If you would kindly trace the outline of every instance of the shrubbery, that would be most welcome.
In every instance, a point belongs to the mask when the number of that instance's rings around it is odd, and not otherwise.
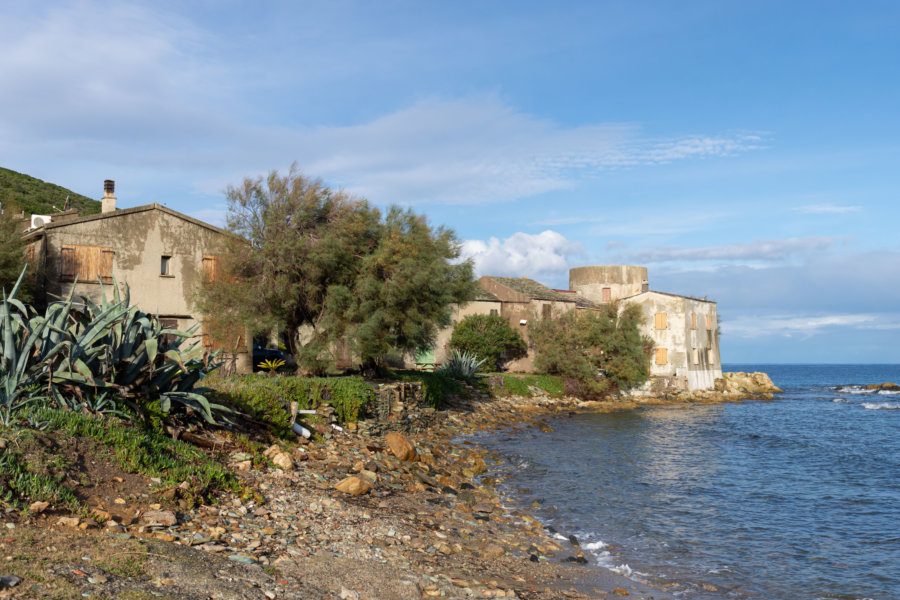
[[[628,305],[620,314],[615,303],[603,307],[601,311],[585,310],[570,311],[551,319],[532,319],[529,328],[529,336],[536,353],[535,366],[543,372],[559,375],[576,382],[576,393],[585,398],[611,394],[643,383],[647,378],[651,341],[641,335],[639,328],[641,320],[640,307]]]
[[[509,361],[526,356],[527,352],[527,346],[518,331],[510,327],[506,319],[498,315],[475,314],[467,316],[454,327],[450,343],[450,347],[456,350],[470,353],[485,361],[485,365],[490,369],[502,370],[503,364]]]
[[[288,376],[244,375],[224,378],[213,383],[216,392],[226,397],[240,409],[248,412],[251,416],[264,422],[271,428],[273,434],[283,438],[293,438],[290,427],[291,417],[290,406],[295,401],[299,409],[316,408],[325,403],[333,407],[340,423],[354,422],[364,415],[366,405],[374,399],[374,390],[360,377],[308,378]]]

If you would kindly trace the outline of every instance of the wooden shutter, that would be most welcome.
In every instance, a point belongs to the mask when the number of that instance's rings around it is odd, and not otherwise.
[[[245,345],[244,328],[235,324],[227,324],[217,320],[208,319],[203,321],[203,332],[202,336],[203,344],[209,351],[220,350],[229,353],[235,353],[243,351]]]
[[[60,251],[60,279],[63,281],[73,281],[77,273],[77,265],[75,255],[75,248],[71,247],[63,246]]]
[[[712,324],[713,322],[712,315],[708,314],[706,316],[706,329],[711,331],[713,329]]]
[[[691,329],[697,329],[697,315],[694,311],[691,314]]]
[[[105,282],[111,282],[112,278],[113,264],[115,253],[112,249],[106,248],[98,248],[98,264],[97,273],[95,277],[99,276],[100,279]]]
[[[98,278],[106,283],[112,281],[112,275],[115,251],[110,248],[93,246],[71,245],[63,245],[60,250],[60,280],[65,281],[73,281],[77,276],[78,282],[97,282]]]
[[[699,349],[693,347],[692,352],[692,361],[694,365],[699,364],[700,361],[699,356]]]
[[[655,363],[658,365],[663,365],[667,364],[667,348],[656,348],[655,353]]]
[[[710,349],[707,349],[707,356],[708,364],[712,365],[715,361],[714,360],[714,352],[712,348],[708,348]]]
[[[551,305],[545,303],[542,307],[542,317],[545,319],[549,319],[551,316]]]
[[[667,313],[655,313],[655,329],[667,329]]]
[[[204,281],[208,283],[216,282],[218,280],[219,270],[219,258],[216,256],[203,256],[202,261]]]
[[[606,303],[611,301],[611,288],[605,287],[606,288],[602,288],[602,302]]]

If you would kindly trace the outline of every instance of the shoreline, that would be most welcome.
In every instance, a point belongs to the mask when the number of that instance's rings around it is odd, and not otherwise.
[[[16,598],[41,598],[51,589],[58,598],[91,596],[147,598],[223,599],[338,598],[345,600],[412,600],[431,597],[548,600],[619,597],[673,600],[667,590],[630,579],[584,558],[581,549],[556,539],[527,509],[517,506],[514,497],[499,490],[489,472],[488,451],[461,437],[475,432],[496,431],[507,425],[539,424],[543,418],[599,407],[573,399],[473,396],[450,402],[422,432],[408,434],[418,460],[400,461],[384,436],[347,431],[312,444],[272,446],[266,453],[268,460],[233,451],[227,462],[256,497],[219,494],[217,504],[189,509],[145,493],[116,499],[115,516],[100,527],[97,520],[48,511],[35,514],[6,514],[6,537],[0,539],[9,572],[23,579],[12,591]],[[599,410],[627,410],[634,407],[615,402]],[[569,556],[591,564],[564,562]],[[102,504],[112,513],[112,498]],[[350,479],[362,487],[343,486]]]

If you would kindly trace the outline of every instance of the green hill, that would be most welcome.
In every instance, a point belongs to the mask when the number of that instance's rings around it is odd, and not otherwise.
[[[33,177],[0,167],[0,202],[7,206],[11,204],[27,214],[44,214],[51,215],[63,209],[67,195],[70,201],[70,208],[77,208],[80,215],[99,213],[101,209],[101,202],[76,193],[60,186],[37,179]]]

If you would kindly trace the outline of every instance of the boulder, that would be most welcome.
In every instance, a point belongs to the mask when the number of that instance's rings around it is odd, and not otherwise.
[[[366,494],[371,490],[372,486],[365,478],[354,476],[349,476],[336,484],[335,489],[344,493],[357,496]]]
[[[385,435],[385,441],[394,456],[401,460],[409,462],[413,462],[418,460],[418,455],[414,446],[404,435],[398,432],[390,432]]]

